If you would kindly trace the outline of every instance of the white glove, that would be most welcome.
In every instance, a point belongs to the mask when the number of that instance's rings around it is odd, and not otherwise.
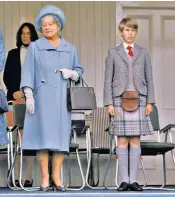
[[[79,74],[75,71],[68,69],[63,68],[63,69],[58,70],[61,71],[64,79],[69,79],[70,78],[75,81],[77,81],[79,77]]]
[[[33,95],[33,92],[31,88],[25,87],[24,90],[25,95],[26,99],[26,111],[31,115],[35,114],[34,113],[35,107],[35,103]]]

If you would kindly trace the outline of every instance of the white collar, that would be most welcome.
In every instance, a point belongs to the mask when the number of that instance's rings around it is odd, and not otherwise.
[[[28,49],[28,45],[27,47],[23,45],[21,45],[21,48]]]
[[[134,48],[134,43],[133,43],[130,45],[126,44],[128,43],[123,42],[123,44],[124,48],[128,50],[127,47],[130,46],[133,48]]]

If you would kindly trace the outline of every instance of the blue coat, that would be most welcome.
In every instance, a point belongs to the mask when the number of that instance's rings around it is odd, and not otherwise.
[[[33,149],[37,150],[44,149],[69,152],[69,145],[71,129],[71,113],[67,111],[67,90],[68,80],[64,80],[60,71],[57,70],[64,68],[71,69],[77,71],[81,77],[83,73],[83,69],[79,63],[77,51],[75,47],[70,43],[62,38],[61,39],[60,44],[58,48],[56,48],[52,45],[49,42],[45,37],[41,37],[40,39],[30,44],[26,57],[24,64],[21,83],[21,88],[28,87],[32,88],[33,90],[35,102],[35,111],[34,116],[26,113],[25,117],[24,128],[24,132],[22,142],[22,149]]]
[[[5,113],[3,117],[3,114],[0,114],[0,145],[4,145],[8,144],[9,141],[8,140],[6,126],[4,119],[5,116],[6,118]],[[0,72],[4,69],[5,65],[5,55],[4,40],[1,29],[0,31]],[[0,83],[0,89],[3,89],[2,85]]]

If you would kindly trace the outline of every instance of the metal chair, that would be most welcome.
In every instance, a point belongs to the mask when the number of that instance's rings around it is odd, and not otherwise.
[[[82,190],[85,186],[85,180],[84,176],[80,159],[79,154],[79,153],[83,153],[87,150],[84,148],[80,148],[78,143],[77,142],[77,136],[84,134],[85,126],[85,120],[83,119],[76,119],[72,118],[72,122],[71,131],[72,129],[70,140],[70,149],[68,155],[68,171],[69,177],[68,179],[67,190],[72,190],[76,191]],[[77,159],[80,171],[82,182],[82,183],[81,187],[77,188],[70,188],[71,182],[71,167],[70,160],[71,162],[70,155],[72,154],[76,154]],[[83,115],[84,117],[84,112],[80,111],[73,111],[72,114],[73,116],[78,115]]]
[[[8,186],[13,190],[19,190],[23,189],[27,191],[34,191],[39,190],[39,187],[27,188],[29,189],[23,187],[22,181],[22,177],[23,155],[28,156],[36,156],[36,151],[25,150],[25,151],[21,149],[21,133],[18,131],[21,129],[23,129],[25,114],[26,108],[25,104],[20,104],[16,103],[18,104],[13,105],[13,114],[14,128],[13,132],[16,133],[17,138],[16,141],[14,153],[14,157],[13,162],[11,166],[8,178]],[[20,155],[20,170],[19,183],[21,188],[19,188],[13,183],[15,187],[16,188],[11,187],[9,183],[12,172],[14,172],[14,165],[16,160],[16,156],[19,155]]]
[[[19,129],[23,129],[25,114],[26,108],[25,104],[17,104],[13,107],[14,109],[14,121],[16,126],[15,130],[17,131],[18,135],[19,143],[19,147],[16,146],[15,157],[18,153],[20,156],[20,175],[19,182],[22,189],[26,191],[35,191],[40,189],[40,187],[26,188],[22,185],[22,172],[23,160],[23,156],[36,156],[36,150],[22,150],[21,145],[21,136],[19,130]],[[76,154],[79,166],[83,183],[82,187],[81,187],[77,189],[67,187],[67,190],[79,190],[83,188],[85,183],[83,174],[80,160],[78,152],[78,149],[79,145],[74,143],[70,143],[70,152],[68,155],[71,153],[75,152]],[[13,162],[12,168],[13,168],[14,164]],[[12,171],[12,169],[10,170]],[[14,161],[15,163],[15,160]]]
[[[7,127],[7,132],[9,140],[9,144],[7,145],[8,161],[8,172],[7,176],[8,180],[7,182],[7,186],[12,189],[17,190],[21,189],[17,187],[15,183],[14,173],[14,169],[12,170],[11,175],[10,177],[10,173],[9,175],[11,167],[14,162],[14,152],[15,148],[17,145],[17,136],[15,132],[14,131],[16,130],[16,126],[14,120],[14,115],[13,106],[18,103],[23,103],[23,101],[13,102],[15,101],[8,101],[8,113],[7,111],[4,115],[5,122]]]
[[[160,187],[163,188],[166,184],[166,169],[165,154],[170,151],[171,151],[173,160],[174,165],[175,164],[175,160],[174,151],[175,145],[172,141],[172,137],[171,130],[173,128],[175,128],[175,124],[170,124],[165,127],[162,129],[160,129],[159,118],[158,114],[158,110],[156,106],[154,104],[153,111],[150,115],[150,117],[153,127],[154,131],[157,132],[157,141],[141,141],[141,144],[142,156],[153,156],[162,155],[163,162],[163,166],[164,181],[162,186]],[[160,136],[161,134],[165,134],[165,138],[164,142],[161,142],[160,140]],[[145,186],[147,185],[148,181],[147,182],[147,177],[145,176]],[[170,142],[168,142],[168,134],[169,136]],[[144,173],[146,175],[144,168],[142,168]]]
[[[105,131],[109,124],[109,117],[104,107],[98,107],[97,109],[93,110],[91,114],[85,116],[86,124],[86,135],[87,153],[87,157],[88,163],[86,175],[86,183],[89,188],[94,189],[103,189],[106,187],[98,187],[100,178],[99,168],[100,170],[99,163],[100,155],[103,154],[110,154],[110,138],[109,134]],[[95,184],[94,178],[92,174],[94,174],[93,171],[94,169],[92,165],[93,157],[94,154],[97,154],[97,180]],[[90,171],[91,173],[91,178],[90,175]]]

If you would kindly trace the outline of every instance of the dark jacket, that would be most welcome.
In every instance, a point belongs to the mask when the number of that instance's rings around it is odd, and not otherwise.
[[[20,48],[16,48],[9,51],[8,54],[5,67],[3,79],[7,89],[7,100],[14,100],[13,95],[13,93],[20,90],[21,74],[21,70],[20,53]]]

